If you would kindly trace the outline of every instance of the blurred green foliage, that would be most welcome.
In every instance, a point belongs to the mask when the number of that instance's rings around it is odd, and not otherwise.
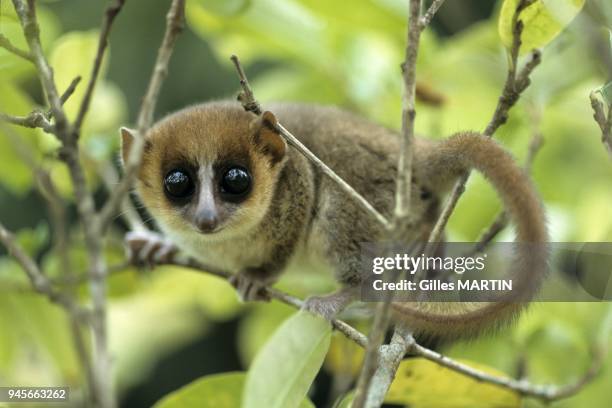
[[[187,11],[188,31],[180,38],[159,105],[158,115],[194,102],[231,95],[238,89],[228,56],[238,54],[246,66],[257,97],[264,103],[274,100],[294,100],[341,105],[395,129],[399,129],[402,86],[399,65],[404,56],[406,21],[405,0],[358,0],[351,2],[316,0],[190,0]],[[612,169],[588,104],[588,94],[610,80],[599,43],[608,39],[604,26],[612,24],[612,6],[606,0],[587,0],[585,9],[544,50],[543,64],[534,72],[532,85],[511,113],[510,120],[495,137],[523,161],[531,135],[540,130],[546,142],[535,163],[532,173],[548,209],[553,241],[612,241]],[[243,366],[226,369],[247,369],[259,351],[293,310],[279,303],[240,305],[229,285],[217,278],[166,266],[145,274],[132,269],[119,270],[110,277],[109,335],[115,366],[115,380],[120,396],[148,380],[163,359],[200,338],[213,338],[220,325],[235,321],[237,328],[232,343],[217,342],[202,361],[189,361],[206,372],[213,365],[215,350],[233,353]],[[417,102],[417,133],[437,139],[463,129],[484,129],[493,112],[506,72],[507,58],[498,31],[499,3],[488,18],[480,19],[485,1],[459,11],[451,0],[440,11],[438,23],[423,33],[418,63],[419,83],[443,98],[442,106]],[[525,364],[528,377],[539,383],[572,381],[589,366],[590,345],[600,336],[608,342],[612,309],[606,304],[547,304],[535,305],[515,327],[489,337],[445,347],[444,352],[513,375]],[[128,1],[112,33],[109,57],[103,69],[84,128],[83,151],[89,185],[104,197],[98,176],[99,163],[115,162],[119,128],[134,119],[162,31],[166,2]],[[57,307],[29,291],[24,274],[14,261],[0,252],[0,365],[0,385],[67,385],[79,391],[84,379],[73,349],[69,322]],[[65,277],[54,252],[43,200],[36,193],[29,159],[49,170],[67,201],[73,194],[65,168],[55,159],[57,142],[44,132],[1,125],[0,130],[0,220],[19,233],[19,240],[54,279]],[[39,14],[44,46],[52,64],[59,89],[64,89],[76,75],[85,79],[66,106],[69,117],[74,117],[89,74],[104,2],[61,1],[40,3]],[[0,111],[23,116],[41,104],[41,93],[32,66],[0,48]],[[450,223],[449,239],[473,241],[499,210],[498,198],[482,178],[474,176]],[[334,334],[324,367],[328,374],[354,376],[361,359],[361,350]],[[555,407],[604,407],[610,403],[612,370],[608,370],[577,396],[551,405]],[[228,398],[241,398],[235,391],[244,381],[243,373],[206,377],[167,398],[160,406],[184,406],[181,399],[213,387],[221,399],[223,386],[212,383],[227,375],[235,385],[227,392]],[[284,277],[278,286],[301,296],[328,291],[334,282],[312,270]],[[0,32],[21,48],[26,47],[9,1],[0,1]],[[71,222],[72,247],[69,255],[77,276],[84,277],[86,261],[77,223]],[[119,221],[108,238],[107,257],[111,265],[122,263],[122,226]],[[163,387],[147,398],[149,405],[169,390]],[[84,298],[88,297],[85,284],[75,289]],[[434,382],[441,374],[422,374]],[[366,324],[356,317],[350,322],[362,327]],[[549,40],[557,33],[554,28],[544,36]]]

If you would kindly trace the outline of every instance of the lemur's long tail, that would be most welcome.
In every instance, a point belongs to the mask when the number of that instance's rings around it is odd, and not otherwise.
[[[492,302],[463,303],[459,302],[394,302],[392,306],[395,318],[406,322],[407,326],[418,333],[448,337],[463,337],[473,335],[511,321],[536,293],[546,273],[548,256],[548,237],[543,208],[534,187],[525,173],[516,163],[509,153],[494,141],[477,133],[460,133],[429,149],[426,157],[419,158],[420,168],[425,167],[425,177],[443,182],[442,178],[453,179],[466,170],[474,169],[482,173],[494,186],[516,227],[516,245],[514,250],[513,259],[509,260],[509,276],[513,281],[512,296]]]

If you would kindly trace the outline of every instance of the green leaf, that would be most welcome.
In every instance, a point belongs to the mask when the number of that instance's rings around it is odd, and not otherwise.
[[[286,321],[275,333],[256,357],[247,375],[245,387],[243,408],[286,408],[297,407],[304,398],[322,364],[330,343],[331,333],[331,325],[321,317],[305,312],[298,312]]]
[[[495,385],[481,382],[423,358],[406,359],[401,363],[394,380],[385,399],[385,403],[408,405],[412,408],[427,408],[431,407],[442,408],[517,408],[521,406],[521,399],[518,394]],[[493,375],[504,376],[501,372],[483,365],[469,362],[470,366]]]
[[[519,19],[524,23],[524,27],[521,38],[522,39],[521,54],[546,45],[552,41],[573,19],[583,7],[585,0],[537,0],[521,12]],[[503,44],[506,48],[511,48],[513,40],[513,31],[512,22],[515,11],[520,0],[504,0],[501,10],[498,22],[499,33]]]
[[[279,302],[271,304],[265,304],[255,305],[252,310],[245,317],[241,319],[238,332],[238,341],[239,355],[243,365],[248,366],[252,362],[259,351],[285,320],[295,313],[295,309]]]
[[[246,374],[242,372],[231,372],[206,376],[194,381],[187,385],[167,395],[155,404],[153,408],[187,408],[191,407],[204,408],[236,408],[241,406],[242,396],[242,392],[246,378]],[[307,398],[300,403],[300,408],[314,408],[314,405]]]
[[[206,376],[194,381],[187,385],[167,395],[154,405],[155,408],[181,408],[185,407],[216,408],[235,408],[240,406],[241,402],[243,385],[246,377],[245,373],[239,372],[232,372]]]

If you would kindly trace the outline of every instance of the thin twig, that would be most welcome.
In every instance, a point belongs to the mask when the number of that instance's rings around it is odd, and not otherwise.
[[[286,141],[320,169],[323,173],[330,178],[369,214],[375,218],[378,222],[386,228],[390,227],[389,221],[377,210],[359,193],[298,140],[295,136],[279,123],[274,123],[275,128]],[[238,99],[241,103],[244,109],[258,115],[262,113],[261,107],[255,98],[245,73],[237,56],[233,55],[231,59],[235,66],[238,74],[243,91],[239,94]]]
[[[79,108],[78,113],[73,125],[74,138],[78,139],[85,116],[89,110],[90,103],[102,64],[109,37],[113,22],[121,10],[126,0],[115,0],[115,3],[111,5],[106,9],[99,38],[97,52],[94,60],[92,69],[87,87]]]
[[[60,97],[60,102],[62,105],[72,96],[76,89],[82,78],[81,76],[76,76],[71,82],[64,92]],[[50,110],[47,114],[47,116],[52,117],[52,113]]]
[[[254,96],[253,92],[239,59],[237,55],[232,55],[230,58],[234,65],[239,77],[240,84],[243,90],[238,96],[238,100],[240,101],[242,105],[245,110],[253,113],[259,116],[263,113],[260,105]]]
[[[45,296],[51,301],[60,305],[72,315],[84,320],[88,318],[88,313],[85,309],[80,307],[73,299],[60,292],[57,292],[53,287],[48,277],[42,272],[34,261],[15,240],[15,236],[0,223],[0,241],[6,248],[10,254],[22,267],[29,279],[31,284],[35,291]]]
[[[35,109],[26,116],[16,116],[10,115],[0,112],[0,121],[4,121],[13,124],[28,128],[39,128],[48,133],[54,133],[55,129],[51,121],[52,115],[52,111],[43,112],[41,109]],[[63,105],[75,91],[76,87],[82,78],[79,76],[72,80],[66,91],[61,95],[60,100],[61,104]]]
[[[181,259],[177,257],[170,263],[176,265],[190,268],[228,280],[233,274],[222,269],[203,264],[192,259]],[[362,333],[345,322],[334,318],[331,322],[334,327],[348,338],[360,346],[365,348],[367,345],[367,337]],[[265,287],[264,290],[270,298],[275,299],[298,309],[302,309],[304,304],[303,300],[271,287]]]
[[[36,65],[40,82],[50,106],[50,113],[54,120],[54,124],[51,133],[55,134],[62,144],[59,156],[67,165],[75,196],[75,201],[84,235],[91,275],[90,290],[93,306],[93,310],[90,320],[95,346],[93,372],[95,376],[91,393],[94,404],[106,408],[112,408],[116,406],[111,377],[111,364],[106,335],[106,298],[105,263],[102,251],[102,238],[95,229],[95,208],[93,198],[87,188],[84,171],[80,162],[78,142],[72,135],[69,122],[63,109],[63,101],[57,90],[53,77],[53,72],[44,54],[41,43],[39,26],[36,15],[35,0],[28,0],[27,5],[21,0],[13,0],[14,7],[19,19],[28,45]]]
[[[83,155],[86,159],[96,170],[106,189],[109,194],[115,189],[120,180],[120,176],[118,171],[112,163],[108,161],[102,162],[91,157],[84,151]],[[130,200],[129,195],[125,195],[120,206],[120,212],[117,216],[122,218],[126,223],[131,231],[143,231],[147,229],[135,207]]]
[[[128,157],[124,166],[124,176],[114,189],[100,212],[99,221],[99,231],[103,232],[115,215],[117,211],[134,182],[140,163],[146,135],[153,123],[153,116],[161,87],[168,71],[168,67],[177,37],[183,31],[185,15],[185,0],[173,0],[166,17],[166,30],[160,47],[147,90],[142,102],[137,120],[137,129]]]
[[[483,252],[486,247],[496,238],[498,234],[506,228],[509,222],[509,218],[507,212],[503,210],[498,213],[496,217],[489,227],[485,230],[479,238],[473,249],[468,253],[471,255]]]
[[[383,301],[378,303],[375,312],[372,326],[368,335],[368,344],[360,374],[356,386],[355,396],[353,401],[352,408],[363,407],[367,405],[371,388],[371,384],[374,376],[381,370],[385,369],[385,363],[381,358],[381,345],[383,344],[390,320],[390,309],[392,297],[388,295]]]
[[[416,66],[421,33],[443,2],[438,0],[434,2],[423,19],[419,19],[421,12],[421,5],[420,0],[410,0],[405,52],[405,59],[401,66],[404,85],[404,94],[402,112],[402,135],[398,166],[393,224],[389,234],[392,241],[403,239],[402,235],[405,227],[405,219],[410,213],[410,206],[412,183],[412,170],[415,120]],[[399,333],[405,328],[397,326],[392,341],[390,345],[381,347],[390,322],[390,307],[393,297],[390,295],[377,305],[373,323],[368,338],[369,342],[361,372],[357,382],[355,397],[352,406],[355,408],[380,406],[391,383],[405,349],[400,354],[398,360],[397,355],[388,355],[387,350],[397,351],[399,338],[405,338]]]
[[[605,358],[606,352],[599,347],[594,348],[593,353],[592,364],[583,376],[576,381],[563,386],[545,385],[537,385],[525,380],[516,380],[509,377],[503,377],[489,374],[451,359],[437,352],[426,348],[414,342],[411,346],[409,353],[422,357],[479,381],[497,385],[516,392],[521,395],[535,398],[547,402],[549,402],[572,396],[595,378],[601,370]]]
[[[443,4],[445,0],[433,0],[432,3],[427,11],[420,19],[419,24],[419,28],[421,31],[423,30],[428,26],[432,19],[439,9]]]
[[[31,168],[36,178],[36,187],[47,203],[49,210],[52,227],[54,248],[60,261],[61,269],[64,273],[63,280],[74,280],[69,253],[69,237],[68,224],[66,220],[66,209],[63,201],[49,173],[38,164],[31,149],[25,144],[13,128],[0,125],[1,128],[22,160]],[[73,338],[76,354],[86,377],[89,390],[94,390],[95,381],[88,351],[80,327],[83,323],[80,312],[77,316],[74,312],[68,312],[70,323],[70,328]],[[74,302],[76,295],[74,291],[66,291],[64,296]],[[58,282],[53,279],[49,279],[51,285],[55,286]]]
[[[414,126],[416,114],[415,108],[416,64],[420,40],[421,26],[418,21],[420,13],[420,2],[411,0],[409,8],[409,18],[407,32],[405,54],[405,60],[401,66],[404,85],[404,94],[402,112],[402,135],[400,153],[398,163],[394,216],[396,220],[393,226],[400,227],[399,220],[403,218],[409,213],[412,182],[412,167],[414,136]]]
[[[600,128],[602,133],[602,142],[612,159],[612,104],[609,105],[607,116],[605,112],[603,103],[596,97],[596,92],[591,92],[590,97],[591,105],[594,113],[593,116],[594,119]]]
[[[385,368],[394,367],[393,376],[397,368],[395,364],[407,354],[419,356],[479,381],[494,384],[516,392],[522,395],[531,397],[545,401],[552,401],[568,397],[576,393],[599,374],[607,352],[607,348],[603,346],[593,348],[593,354],[592,363],[588,370],[576,381],[563,386],[543,385],[537,385],[525,380],[515,380],[511,378],[489,374],[454,360],[437,352],[420,345],[412,338],[409,328],[400,325],[394,334],[391,344],[382,348],[381,352],[385,361],[393,360],[393,366],[386,365]],[[209,274],[227,280],[231,277],[233,273],[192,260],[175,257],[170,264],[190,268],[197,272]],[[362,348],[366,348],[369,342],[365,335],[342,320],[335,319],[330,322],[339,331]],[[302,309],[304,301],[298,298],[274,288],[264,287],[270,298],[280,301],[299,310]],[[386,375],[379,378],[385,381],[392,380],[392,376]]]
[[[506,228],[510,220],[508,215],[505,210],[501,210],[492,223],[480,237],[474,247],[466,256],[470,256],[481,252],[496,238],[498,234]],[[541,133],[536,129],[530,142],[524,167],[526,173],[530,173],[536,156],[543,144],[543,138]]]
[[[40,38],[40,31],[36,15],[35,3],[34,0],[28,0],[27,6],[23,0],[13,0],[13,4],[20,21],[26,40],[30,49],[30,53],[36,65],[40,82],[49,102],[52,113],[55,120],[55,128],[59,137],[65,137],[68,124],[66,116],[62,108],[62,103],[55,84],[53,80],[53,72],[44,55]]]
[[[67,164],[75,192],[77,208],[82,220],[87,222],[93,218],[95,209],[93,199],[87,191],[84,173],[79,161],[78,146],[74,140],[70,140],[70,126],[63,108],[63,101],[57,90],[53,77],[53,72],[43,52],[40,37],[40,33],[34,0],[29,0],[27,5],[21,0],[13,0],[14,7],[19,19],[27,42],[36,65],[40,82],[49,102],[51,115],[54,119],[54,124],[51,133],[55,134],[62,143],[62,148],[60,152],[60,158]],[[91,238],[96,234],[89,234],[88,224],[84,223],[83,226],[87,241],[88,234]]]
[[[28,128],[39,128],[43,129],[46,133],[54,133],[54,127],[52,123],[44,112],[40,110],[36,109],[31,112],[26,116],[16,116],[10,115],[0,112],[0,121],[2,121],[16,125]]]
[[[507,121],[509,111],[517,102],[521,94],[530,84],[529,76],[541,61],[541,53],[538,49],[531,52],[530,58],[521,71],[517,73],[518,58],[521,45],[521,35],[524,27],[522,22],[519,18],[521,11],[533,3],[533,0],[520,0],[513,16],[513,41],[510,51],[508,72],[504,86],[493,116],[482,134],[488,137],[492,137],[496,130]],[[428,238],[429,244],[435,244],[441,241],[446,226],[460,198],[465,190],[465,186],[470,176],[470,170],[457,180],[445,205]]]
[[[7,37],[0,33],[0,47],[5,49],[13,54],[33,63],[34,63],[34,59],[32,55],[28,52],[17,47],[13,45]]]

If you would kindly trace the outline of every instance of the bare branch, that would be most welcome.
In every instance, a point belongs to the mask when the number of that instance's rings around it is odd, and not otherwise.
[[[39,128],[43,129],[46,133],[54,133],[54,126],[43,111],[36,109],[30,113],[26,116],[15,116],[6,114],[0,112],[0,121],[4,121],[8,123],[28,128]]]
[[[95,86],[97,82],[99,72],[101,68],[105,52],[108,45],[108,40],[114,20],[121,10],[126,0],[115,0],[115,3],[111,5],[106,9],[99,38],[98,46],[91,73],[88,84],[73,126],[73,137],[78,139],[84,118],[88,111]]]
[[[374,377],[378,388],[384,384],[385,392],[392,380],[398,364],[406,354],[420,356],[455,371],[480,381],[497,385],[523,395],[546,401],[558,400],[575,394],[599,374],[608,350],[602,346],[593,348],[592,364],[585,374],[578,380],[569,384],[561,386],[547,385],[537,385],[525,380],[515,380],[511,378],[492,375],[458,362],[448,357],[420,345],[412,337],[409,328],[399,325],[395,332],[390,345],[381,346],[381,357],[383,370]],[[190,259],[175,257],[170,264],[186,267],[227,280],[234,274]],[[362,348],[368,348],[368,340],[365,335],[342,320],[335,319],[330,323],[339,331]],[[303,308],[303,300],[271,287],[265,287],[264,289],[270,297],[298,309]]]
[[[64,92],[60,97],[60,103],[63,105],[72,95],[75,91],[82,78],[81,76],[76,76],[71,82],[67,88]],[[52,112],[50,110],[47,114],[48,117],[52,116]]]
[[[0,222],[0,241],[6,248],[13,257],[22,267],[29,279],[32,286],[35,291],[45,296],[51,301],[60,305],[73,316],[77,316],[80,319],[86,319],[88,315],[87,311],[74,302],[72,298],[54,289],[48,277],[42,272],[34,261],[15,240],[14,235],[9,231]]]
[[[443,4],[445,0],[433,0],[432,3],[426,13],[420,18],[419,23],[419,28],[421,31],[425,29],[439,9]]]
[[[435,1],[423,19],[419,19],[421,8],[420,0],[410,0],[405,53],[405,60],[401,66],[404,85],[404,94],[402,112],[402,135],[398,166],[393,224],[389,235],[392,240],[403,239],[402,235],[405,225],[405,218],[410,214],[410,206],[412,183],[412,171],[414,136],[414,127],[416,115],[415,104],[416,82],[416,64],[419,48],[420,34],[444,1]],[[396,342],[405,337],[400,334],[405,328],[398,326],[395,330],[392,343],[387,346],[381,346],[389,325],[392,296],[386,296],[384,300],[377,305],[373,324],[368,337],[369,341],[364,362],[357,384],[355,396],[352,407],[356,408],[380,406],[395,374],[400,360],[406,351],[404,347],[398,354],[392,356],[387,353],[388,349],[397,351],[398,347]]]
[[[402,66],[402,70],[404,86],[404,96],[402,114],[402,135],[400,153],[398,163],[398,170],[396,188],[395,207],[394,214],[396,228],[400,225],[399,219],[403,218],[409,213],[411,188],[412,184],[412,167],[414,136],[414,124],[416,115],[415,106],[416,71],[416,62],[419,46],[421,29],[418,21],[420,13],[420,1],[411,0],[409,8],[409,17],[406,42],[405,55],[405,60]]]
[[[379,407],[383,405],[385,397],[392,383],[401,362],[404,357],[411,348],[415,341],[409,329],[404,326],[398,326],[395,330],[391,342],[387,345],[381,346],[380,355],[380,364],[373,377],[369,389],[365,406],[370,407]]]
[[[475,254],[480,253],[496,238],[498,234],[506,228],[509,222],[509,218],[507,213],[505,211],[501,211],[496,217],[489,227],[483,232],[473,249],[470,252],[470,254]]]
[[[183,31],[185,14],[185,0],[173,0],[166,17],[166,30],[157,57],[147,90],[142,102],[137,121],[137,130],[134,141],[124,168],[124,176],[113,191],[101,211],[99,217],[99,230],[103,232],[114,216],[134,182],[140,163],[146,135],[153,123],[153,116],[161,87],[168,71],[168,67],[177,37]]]
[[[473,255],[481,252],[486,248],[488,244],[492,242],[499,233],[505,229],[509,222],[509,218],[506,212],[502,210],[496,217],[492,224],[485,230],[472,250],[467,255]],[[527,173],[531,172],[531,170],[535,157],[543,145],[544,141],[541,133],[536,129],[530,142],[526,160],[524,167]]]
[[[390,227],[389,221],[377,210],[359,193],[343,179],[323,162],[305,146],[292,134],[279,123],[274,124],[276,129],[287,142],[314,164],[327,176],[337,183],[341,189],[345,192],[368,213],[372,216],[382,225],[386,228]],[[262,111],[259,104],[256,100],[237,56],[233,55],[231,58],[237,70],[243,92],[239,94],[238,99],[242,104],[245,110],[260,115]]]
[[[132,204],[128,195],[126,193],[120,205],[120,212],[119,216],[126,222],[130,230],[146,230],[146,226],[141,219],[137,211]],[[119,182],[119,175],[113,164],[108,162],[102,163],[96,160],[92,160],[97,169],[100,176],[106,188],[109,193],[113,191]]]
[[[2,34],[0,34],[0,47],[5,49],[13,54],[31,62],[34,63],[34,59],[32,55],[28,52],[20,49],[12,44],[8,38]]]
[[[596,97],[596,92],[591,92],[590,97],[591,105],[594,113],[593,117],[596,122],[599,126],[601,130],[602,134],[602,142],[606,148],[606,149],[612,159],[612,104],[609,105],[607,116],[606,116],[603,103]]]
[[[390,309],[392,297],[388,295],[384,301],[378,303],[376,309],[372,326],[368,335],[368,341],[364,360],[356,386],[355,395],[352,406],[354,408],[362,407],[371,405],[366,405],[368,401],[373,377],[381,370],[386,368],[385,362],[381,358],[381,345],[383,344],[390,320]]]
[[[63,103],[62,99],[59,95],[53,79],[53,72],[44,55],[41,44],[39,27],[37,22],[35,4],[34,0],[29,0],[27,5],[21,0],[13,0],[14,7],[21,23],[23,31],[36,65],[40,81],[49,103],[51,113],[55,121],[51,133],[56,135],[63,145],[59,156],[68,166],[75,193],[77,207],[82,221],[88,222],[93,219],[95,209],[93,200],[86,187],[84,172],[79,162],[78,145],[70,137],[69,123],[62,107]],[[84,229],[87,241],[89,229],[84,223]]]
[[[238,99],[241,103],[246,111],[252,112],[258,116],[262,114],[262,110],[260,105],[255,98],[245,73],[243,69],[239,60],[238,56],[232,55],[230,58],[234,65],[238,74],[241,86],[243,90],[238,96]]]
[[[192,259],[182,259],[175,257],[171,264],[187,267],[228,280],[228,279],[235,274],[209,265],[205,265]],[[362,347],[366,347],[368,341],[366,336],[348,324],[340,320],[334,319],[331,322],[334,328],[341,332],[348,338],[357,344]],[[264,288],[270,298],[275,299],[298,309],[302,309],[304,302],[300,299],[283,292],[274,288],[268,287]]]
[[[55,129],[51,121],[52,111],[48,110],[46,113],[39,109],[35,109],[26,116],[13,116],[0,112],[0,121],[4,121],[13,124],[28,128],[39,128],[48,133],[54,133]],[[61,104],[63,105],[74,92],[82,77],[78,76],[71,83],[64,93],[60,97]]]
[[[512,51],[513,58],[510,63],[508,73],[504,87],[493,116],[483,133],[486,136],[491,137],[497,129],[507,122],[509,110],[516,104],[521,94],[530,84],[529,75],[541,61],[541,51],[535,50],[531,53],[529,61],[517,75],[515,66],[518,62],[518,48]],[[514,34],[520,35],[522,28]],[[522,23],[519,22],[519,26],[522,27]]]
[[[414,342],[411,346],[409,353],[422,357],[479,381],[485,382],[497,385],[516,392],[521,395],[535,398],[547,402],[553,401],[572,396],[580,390],[597,376],[600,371],[605,359],[606,352],[598,347],[594,348],[593,353],[592,364],[585,374],[578,381],[562,386],[552,386],[536,385],[524,380],[517,380],[507,377],[502,377],[489,374],[451,359],[435,351],[430,350]]]
[[[541,62],[541,53],[538,49],[532,51],[530,58],[521,71],[517,73],[518,58],[521,45],[521,35],[524,27],[522,22],[519,18],[521,11],[532,4],[535,0],[520,0],[513,16],[513,42],[510,51],[508,72],[504,86],[493,116],[482,134],[488,137],[492,137],[496,130],[507,121],[509,111],[517,102],[521,94],[528,86],[530,82],[529,77],[532,72]],[[428,239],[428,243],[436,243],[440,242],[447,223],[465,189],[465,185],[470,175],[470,171],[457,180],[434,227],[431,232]]]
[[[53,79],[53,72],[44,55],[40,39],[40,32],[38,23],[36,17],[35,0],[28,0],[27,6],[23,0],[13,0],[13,5],[18,16],[33,59],[38,71],[41,84],[49,102],[51,111],[55,120],[55,127],[58,137],[66,139],[68,127],[68,122],[62,107],[62,103]]]

